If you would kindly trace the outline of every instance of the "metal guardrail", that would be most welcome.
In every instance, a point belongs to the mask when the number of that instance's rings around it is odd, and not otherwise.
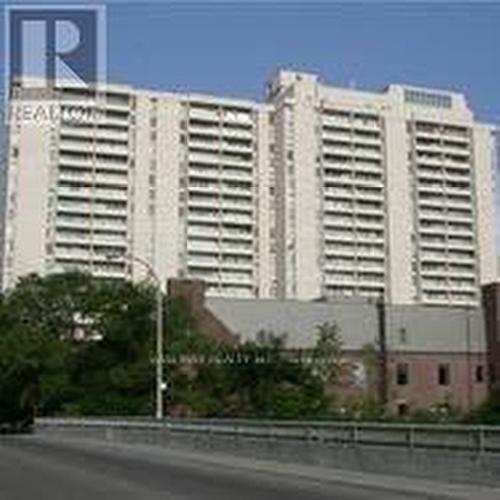
[[[311,422],[213,419],[167,419],[160,421],[147,418],[39,418],[36,422],[37,428],[74,428],[114,429],[124,431],[143,431],[149,433],[166,433],[230,437],[237,439],[272,441],[291,441],[315,444],[319,446],[380,446],[413,449],[460,450],[478,454],[487,453],[500,453],[500,427],[490,426],[441,425],[423,424],[395,424],[344,422]]]

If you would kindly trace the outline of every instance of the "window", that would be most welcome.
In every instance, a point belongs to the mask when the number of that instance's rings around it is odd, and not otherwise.
[[[441,385],[450,385],[450,366],[447,364],[440,364],[438,367],[438,384]]]
[[[403,386],[404,385],[408,385],[409,381],[409,368],[408,364],[404,363],[402,363],[397,365],[396,372],[396,381],[397,385]]]
[[[414,90],[410,90],[406,89],[404,92],[404,96],[405,102],[421,105],[428,106],[446,108],[452,108],[452,99],[450,95]]]
[[[476,368],[475,375],[476,383],[483,383],[484,381],[484,366],[482,365],[477,365]]]
[[[407,415],[409,409],[407,404],[405,403],[401,403],[397,405],[397,410],[398,416],[402,417]]]
[[[407,342],[407,331],[405,327],[401,327],[399,330],[399,340],[401,344],[406,344]]]

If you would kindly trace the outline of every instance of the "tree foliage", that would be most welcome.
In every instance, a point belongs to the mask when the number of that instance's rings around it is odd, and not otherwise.
[[[28,398],[35,404],[37,415],[151,415],[154,405],[155,289],[145,284],[135,285],[129,282],[98,280],[84,274],[75,272],[42,277],[32,275],[22,279],[14,290],[1,299],[0,306],[0,400],[7,401],[7,395],[17,394],[18,401]],[[323,325],[318,332],[318,344],[309,363],[295,359],[286,348],[285,339],[263,331],[255,341],[237,347],[219,344],[199,334],[188,307],[179,299],[165,300],[166,320],[165,344],[166,378],[168,382],[167,403],[171,413],[190,415],[277,418],[319,418],[326,415],[329,406],[324,384],[334,377],[340,345],[333,325]],[[22,373],[23,387],[12,388],[12,376]]]

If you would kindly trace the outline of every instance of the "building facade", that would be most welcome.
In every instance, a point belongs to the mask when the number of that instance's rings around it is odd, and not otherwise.
[[[56,87],[44,102],[31,99],[25,89],[13,85],[8,138],[8,161],[2,272],[4,289],[11,288],[22,274],[56,272],[77,267],[102,277],[144,279],[148,272],[139,260],[149,263],[162,282],[173,276],[205,280],[209,296],[248,298],[294,298],[304,300],[334,296],[384,297],[388,303],[404,304],[477,306],[480,302],[480,285],[495,279],[492,164],[494,157],[493,127],[477,123],[462,94],[394,85],[379,94],[326,86],[313,74],[280,71],[269,83],[265,103],[187,93],[156,92],[111,85],[99,90]],[[33,107],[50,108],[40,120],[25,112],[29,102]]]
[[[483,286],[483,305],[485,316],[486,333],[489,370],[489,377],[490,389],[494,391],[500,390],[500,283],[496,282]]]
[[[383,404],[389,413],[404,415],[418,410],[441,409],[473,410],[487,398],[490,369],[484,317],[480,308],[471,309],[442,306],[390,305],[378,300],[358,298],[341,298],[322,301],[309,301],[270,299],[264,300],[215,297],[204,297],[204,283],[194,280],[170,280],[171,296],[182,298],[190,307],[194,320],[204,335],[233,343],[258,342],[263,333],[284,337],[284,347],[291,352],[300,352],[303,360],[315,346],[319,335],[319,329],[323,324],[335,325],[342,348],[335,390],[338,404],[348,406],[355,405],[363,401],[377,401]]]
[[[463,96],[455,93],[395,85],[390,85],[383,93],[371,93],[322,85],[316,75],[280,71],[272,81],[267,92],[274,109],[275,151],[277,157],[276,186],[282,197],[277,207],[277,268],[278,296],[310,299],[320,296],[384,296],[389,303],[476,306],[480,299],[480,283],[490,282],[495,278],[493,210],[494,129],[476,122]]]
[[[92,89],[56,88],[43,100],[33,100],[25,89],[14,87],[11,108],[5,242],[5,254],[3,264],[4,288],[10,288],[19,277],[30,272],[47,273],[79,268],[98,277],[144,279],[148,271],[140,260],[150,265],[162,283],[172,276],[189,276],[205,280],[212,295],[255,297],[269,293],[269,259],[259,257],[269,254],[267,234],[268,186],[268,109],[264,104],[199,95],[157,93],[116,86],[108,86],[98,92]]]

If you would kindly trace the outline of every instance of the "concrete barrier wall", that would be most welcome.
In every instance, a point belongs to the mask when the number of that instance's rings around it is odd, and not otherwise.
[[[242,424],[226,426],[197,423],[166,423],[89,420],[85,421],[41,420],[37,422],[37,432],[41,434],[95,439],[130,444],[138,443],[201,452],[232,454],[245,457],[352,470],[395,475],[431,478],[453,482],[500,485],[500,448],[493,452],[493,446],[483,446],[473,440],[465,447],[464,435],[474,435],[466,432],[466,427],[460,435],[460,441],[455,440],[458,431],[453,428],[447,433],[446,428],[426,426],[415,433],[419,442],[425,430],[433,429],[428,437],[429,446],[395,439],[395,435],[404,436],[401,431],[407,431],[409,427],[371,426],[368,430],[378,429],[378,444],[373,433],[370,443],[363,442],[363,427],[350,426],[350,432],[345,440],[324,439],[323,435],[311,431],[314,427],[303,427],[309,431],[301,434],[294,432],[275,432],[280,427],[254,425],[252,430]],[[436,438],[447,436],[448,440],[443,441],[441,446],[436,446]]]

